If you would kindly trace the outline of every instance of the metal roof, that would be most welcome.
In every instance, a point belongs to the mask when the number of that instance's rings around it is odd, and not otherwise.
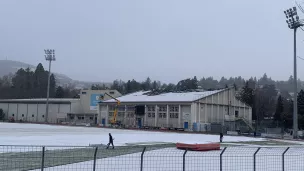
[[[206,97],[220,92],[226,89],[222,89],[222,90],[209,91],[199,92],[195,92],[175,93],[166,93],[155,95],[144,95],[148,92],[146,91],[142,91],[134,93],[117,98],[120,102],[126,102],[124,103],[131,102],[192,102]],[[112,99],[110,100],[105,101],[102,103],[112,103],[116,101]]]

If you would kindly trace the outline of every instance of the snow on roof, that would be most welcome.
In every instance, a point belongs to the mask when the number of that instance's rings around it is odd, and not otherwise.
[[[149,96],[144,94],[148,92],[150,91],[143,91],[137,92],[117,98],[120,102],[190,102],[195,101],[202,98],[215,94],[224,90],[217,90],[213,91],[195,92],[173,93],[165,93],[157,95],[155,95]],[[111,103],[116,101],[112,99],[111,100],[103,101],[106,103]]]

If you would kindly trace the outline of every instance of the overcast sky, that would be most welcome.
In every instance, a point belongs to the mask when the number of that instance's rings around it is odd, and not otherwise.
[[[52,70],[69,76],[74,79],[88,81],[112,81],[116,79],[131,79],[144,80],[147,76],[165,82],[175,82],[181,79],[196,75],[198,78],[212,76],[218,79],[222,76],[242,76],[246,78],[253,76],[261,76],[265,72],[274,79],[286,79],[293,74],[293,32],[286,26],[284,10],[295,5],[294,1],[288,0],[171,0],[18,0],[0,0],[0,59],[16,60],[36,65],[40,62],[47,66],[44,60],[44,48],[52,48],[56,49],[57,61],[53,63]],[[298,55],[304,57],[304,31],[298,30]],[[304,81],[304,60],[298,60],[298,76]],[[303,19],[304,14],[300,13]]]

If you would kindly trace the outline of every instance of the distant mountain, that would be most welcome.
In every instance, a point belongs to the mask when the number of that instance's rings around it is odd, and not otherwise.
[[[9,60],[0,60],[0,77],[11,74],[15,74],[20,68],[27,69],[25,68],[29,68],[33,71],[35,71],[36,67],[36,66],[22,62]],[[68,85],[74,86],[74,87],[79,89],[88,88],[93,84],[104,84],[100,82],[90,82],[80,81],[74,80],[67,76],[63,74],[59,73],[54,73],[58,85],[61,86],[70,86]],[[107,86],[109,86],[111,84],[109,83],[103,83]],[[49,68],[45,68],[46,70]]]

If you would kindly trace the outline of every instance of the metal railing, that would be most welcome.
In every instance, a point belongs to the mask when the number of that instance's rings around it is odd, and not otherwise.
[[[104,171],[112,170],[111,171],[119,170],[124,171],[203,171],[280,171],[300,171],[304,170],[304,148],[300,147],[226,147],[216,151],[208,151],[202,152],[183,150],[179,150],[171,146],[160,145],[156,146],[134,146],[118,147],[114,149],[105,149],[105,146],[51,146],[12,146],[2,145],[0,148],[0,171],[23,171],[27,170],[36,171]]]

